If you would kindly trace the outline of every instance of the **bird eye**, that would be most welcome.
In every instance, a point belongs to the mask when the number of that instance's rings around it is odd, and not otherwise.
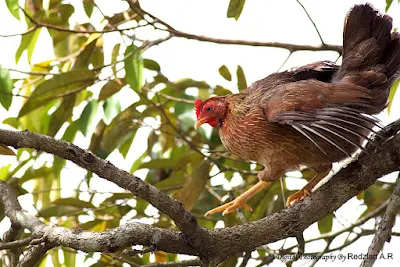
[[[206,109],[207,112],[209,112],[213,109],[212,108],[211,106],[207,106]]]

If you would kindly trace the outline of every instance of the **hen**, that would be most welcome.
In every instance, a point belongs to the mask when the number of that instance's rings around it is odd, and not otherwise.
[[[378,123],[376,119],[369,115],[378,113],[386,107],[390,87],[400,75],[400,33],[391,33],[392,20],[389,16],[379,14],[369,4],[354,6],[348,14],[345,22],[342,66],[328,61],[317,62],[284,72],[272,74],[261,80],[257,81],[241,93],[211,98],[205,101],[195,100],[197,120],[195,128],[207,122],[214,127],[220,127],[219,133],[222,143],[229,151],[243,159],[255,161],[266,167],[258,174],[259,182],[234,200],[207,212],[205,216],[219,212],[229,213],[239,208],[251,209],[246,203],[252,196],[280,178],[286,171],[299,169],[303,165],[315,171],[315,175],[305,187],[287,199],[288,206],[307,196],[319,181],[330,172],[333,163],[349,157],[360,148]]]

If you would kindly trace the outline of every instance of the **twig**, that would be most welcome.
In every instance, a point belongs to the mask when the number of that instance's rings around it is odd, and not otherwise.
[[[249,260],[250,260],[252,251],[247,251],[244,256],[242,262],[239,267],[246,267]]]
[[[389,200],[387,200],[374,210],[366,215],[359,219],[354,223],[349,226],[338,231],[333,233],[324,234],[317,237],[305,241],[305,243],[308,243],[323,239],[328,240],[332,239],[332,240],[338,236],[346,232],[352,231],[354,228],[359,226],[363,224],[369,220],[379,215],[384,212],[389,202]],[[295,245],[290,247],[283,250],[282,251],[283,254],[285,254],[293,249],[297,247],[297,245]]]
[[[24,239],[18,240],[16,240],[11,242],[5,243],[0,243],[0,250],[13,248],[26,246],[26,245],[30,244],[33,239],[33,237],[31,236]]]
[[[22,33],[18,33],[6,35],[0,35],[0,38],[5,38],[19,36],[23,36],[28,34],[34,31],[39,28],[37,25],[34,25],[34,26],[30,28],[24,32]]]
[[[138,254],[142,254],[142,255],[150,252],[154,252],[156,249],[156,247],[152,245],[150,245],[150,246],[144,249],[140,250],[132,249],[134,250],[129,250],[127,249],[123,251],[123,254],[128,256],[131,257],[132,257]]]
[[[303,233],[300,233],[296,235],[296,239],[298,243],[298,250],[294,257],[288,261],[286,262],[286,266],[290,267],[291,265],[292,267],[293,263],[299,259],[300,259],[301,256],[304,255],[305,249],[305,242]]]
[[[33,75],[41,76],[52,75],[56,75],[60,73],[41,72],[39,72],[25,71],[16,69],[8,68],[9,71],[13,72],[17,72],[25,74],[35,76]]]
[[[309,14],[307,10],[304,6],[300,1],[301,0],[296,0],[296,1],[302,8],[309,19],[310,21],[313,25],[318,35],[322,45],[322,48],[325,44],[325,42],[324,42],[320,32],[319,32],[318,28],[313,20]],[[340,51],[339,53],[341,53]]]
[[[294,52],[289,50],[289,54],[288,55],[280,66],[277,71],[279,72],[284,66],[287,62],[293,53]]]
[[[5,232],[3,236],[3,242],[9,243],[18,239],[22,231],[23,230],[21,226],[16,223],[12,221],[11,220],[11,225],[10,229]],[[9,266],[16,266],[19,261],[19,257],[22,252],[22,251],[19,247],[15,247],[10,249],[4,258],[7,258]]]
[[[331,244],[333,240],[333,238],[327,240],[325,248],[316,256],[318,257],[315,257],[309,267],[314,267],[322,257],[322,255],[324,255],[328,251]]]
[[[143,265],[140,267],[176,267],[195,266],[200,266],[202,263],[202,261],[197,259],[192,259],[194,260],[187,260],[175,262],[171,262],[155,263]]]
[[[301,45],[285,43],[277,42],[270,42],[250,41],[244,40],[224,39],[205,36],[201,35],[197,35],[177,30],[172,26],[139,7],[135,2],[131,0],[127,0],[131,8],[140,14],[144,20],[146,15],[153,19],[153,22],[146,21],[153,25],[156,29],[161,30],[167,31],[174,36],[189,39],[220,44],[231,44],[236,45],[257,46],[270,47],[281,48],[286,49],[290,51],[298,51],[302,50],[313,51],[335,51],[341,54],[342,52],[342,46],[336,45],[326,44],[322,44],[318,46],[308,45]],[[161,28],[156,25],[156,23],[163,25],[166,29]]]
[[[36,28],[40,28],[42,27],[58,31],[74,33],[82,34],[86,34],[101,33],[99,34],[114,32],[123,32],[129,30],[133,30],[140,27],[143,27],[143,25],[140,25],[123,29],[113,29],[93,30],[77,30],[61,27],[51,24],[44,23],[37,21],[28,14],[24,9],[24,8],[20,7],[20,8],[24,14],[36,27]]]
[[[372,242],[368,250],[367,255],[363,260],[360,266],[363,267],[372,267],[378,255],[384,246],[385,242],[390,242],[391,233],[395,220],[397,214],[400,210],[400,174],[396,181],[394,190],[392,195],[388,206],[380,224]]]

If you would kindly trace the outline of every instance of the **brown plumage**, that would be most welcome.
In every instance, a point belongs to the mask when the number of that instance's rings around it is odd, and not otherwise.
[[[214,127],[220,127],[220,138],[225,147],[234,154],[244,159],[258,162],[266,168],[258,174],[259,183],[231,202],[210,211],[206,215],[222,211],[226,214],[238,208],[252,209],[245,202],[253,195],[281,177],[287,170],[295,170],[304,165],[316,171],[316,175],[302,190],[288,198],[288,205],[310,194],[312,189],[331,169],[333,163],[348,157],[362,147],[363,142],[368,140],[368,135],[378,126],[378,122],[371,114],[377,114],[385,108],[390,87],[400,74],[400,34],[391,32],[392,22],[390,16],[380,14],[369,5],[356,5],[347,16],[344,29],[343,60],[341,67],[329,61],[318,62],[287,71],[273,74],[254,83],[241,93],[218,97],[213,97],[205,101],[197,100],[195,104],[197,117],[196,128],[205,122]]]

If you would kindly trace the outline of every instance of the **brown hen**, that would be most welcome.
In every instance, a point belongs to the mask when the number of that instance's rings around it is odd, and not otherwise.
[[[255,161],[266,167],[258,174],[259,182],[234,200],[217,208],[210,210],[206,215],[222,212],[226,214],[240,208],[251,209],[246,203],[249,198],[281,177],[286,171],[299,169],[303,165],[314,170],[316,174],[310,182],[298,192],[287,199],[287,205],[291,205],[309,194],[315,185],[330,172],[333,163],[349,157],[360,148],[379,121],[370,115],[378,113],[386,107],[389,89],[400,73],[400,33],[391,33],[392,20],[389,16],[380,14],[369,5],[356,5],[347,16],[344,29],[343,58],[341,67],[329,61],[317,62],[288,71],[273,74],[254,83],[241,93],[218,97],[213,97],[205,101],[197,100],[195,104],[197,119],[195,129],[205,122],[214,127],[220,127],[219,133],[222,143],[229,151],[243,159]]]

